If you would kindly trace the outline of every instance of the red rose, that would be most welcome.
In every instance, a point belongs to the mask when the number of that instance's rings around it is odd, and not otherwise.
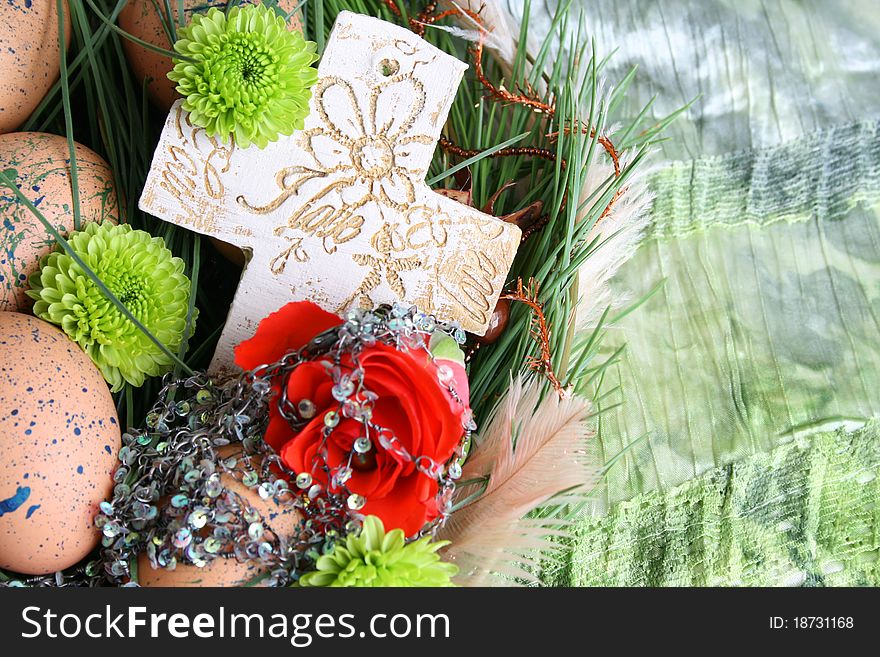
[[[385,428],[412,457],[425,456],[442,465],[450,459],[463,434],[463,414],[469,413],[467,380],[463,365],[453,359],[432,357],[424,350],[401,351],[382,342],[361,351],[359,358],[365,389],[376,395],[372,408],[372,423]],[[409,537],[440,514],[437,505],[438,483],[415,467],[412,461],[380,445],[376,436],[372,436],[372,445],[367,454],[354,454],[351,477],[346,483],[349,490],[367,499],[361,513],[379,516],[387,528],[401,528]],[[278,453],[286,466],[297,473],[308,472],[322,485],[330,486],[319,454],[327,413],[338,413],[340,402],[334,398],[329,359],[319,359],[299,365],[290,376],[286,394],[295,407],[302,399],[312,402],[315,412],[304,428],[296,432],[272,404],[265,439]],[[288,304],[262,321],[253,338],[243,342],[235,350],[236,364],[246,370],[277,361],[287,353],[303,347],[320,333],[341,323],[340,318],[324,311],[310,301]],[[364,422],[339,415],[339,421],[327,442],[327,465],[331,471],[348,463],[355,441],[364,435]],[[446,387],[440,384],[440,377],[451,380],[462,403],[453,399]],[[351,360],[339,364],[343,374],[351,374]]]

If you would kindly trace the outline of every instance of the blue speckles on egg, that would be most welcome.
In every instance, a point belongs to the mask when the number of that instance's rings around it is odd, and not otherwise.
[[[4,71],[0,85],[0,132],[8,132],[17,128],[38,104],[54,81],[59,77],[59,53],[57,33],[58,18],[55,0],[2,0],[0,8],[0,43],[3,47],[0,53],[0,70]],[[70,14],[65,7],[65,21],[70,23]]]
[[[30,497],[31,489],[28,487],[17,486],[16,489],[15,494],[6,499],[0,499],[0,516],[12,513],[25,503],[24,502]]]
[[[0,170],[11,168],[17,172],[17,184],[20,190],[66,238],[70,229],[71,183],[68,169],[62,162],[70,157],[67,140],[61,136],[29,132],[13,132],[18,124],[5,126],[6,122],[14,119],[15,111],[8,111],[4,104],[10,93],[18,94],[25,85],[21,78],[16,89],[10,89],[10,81],[27,72],[20,56],[8,54],[5,48],[0,49]],[[40,260],[54,249],[55,242],[43,225],[15,196],[0,193],[0,311],[28,310],[34,302],[27,297],[28,277],[38,271]],[[84,222],[109,220],[118,221],[119,212],[109,167],[96,153],[76,144],[81,215]],[[51,22],[30,33],[22,21],[0,21],[0,44],[6,45],[8,41],[45,38],[55,51],[50,61],[42,58],[36,63],[41,67],[56,66],[55,75],[46,77],[45,83],[50,86],[57,77],[57,16]],[[37,104],[42,94],[21,93],[20,102]],[[43,7],[50,7],[54,15],[55,0],[46,0],[40,3],[39,13],[47,14]],[[48,363],[47,371],[61,372]],[[4,17],[0,8],[0,20]]]
[[[0,461],[0,499],[7,508],[16,505],[15,512],[4,512],[0,518],[0,568],[28,574],[43,574],[66,568],[80,561],[97,545],[100,537],[92,522],[98,503],[112,495],[112,476],[121,442],[113,399],[100,373],[83,352],[56,327],[34,317],[16,313],[0,312],[0,451],[4,456]],[[21,489],[29,491],[25,499]]]

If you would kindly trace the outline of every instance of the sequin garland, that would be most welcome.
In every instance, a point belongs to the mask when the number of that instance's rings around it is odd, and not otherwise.
[[[462,413],[462,437],[451,459],[441,464],[427,456],[410,454],[391,430],[372,421],[372,406],[378,397],[365,386],[358,355],[380,341],[402,351],[427,350],[428,336],[440,330],[462,344],[466,336],[459,326],[442,322],[409,306],[398,305],[350,311],[339,326],[324,332],[300,350],[226,381],[217,382],[202,373],[183,379],[166,378],[157,403],[147,415],[145,429],[124,433],[112,500],[101,503],[96,525],[103,535],[99,557],[68,572],[7,582],[0,586],[69,586],[132,585],[133,566],[144,551],[154,567],[174,569],[179,562],[203,568],[216,558],[260,563],[264,584],[288,586],[350,532],[359,532],[366,498],[346,488],[353,461],[377,446],[413,463],[417,470],[438,482],[437,506],[441,514],[418,535],[433,534],[447,519],[472,430],[477,429],[469,410]],[[297,431],[317,412],[311,400],[291,400],[286,397],[287,380],[300,364],[320,359],[327,362],[337,409],[325,414],[320,466],[330,487],[321,486],[308,472],[295,473],[288,469],[262,438],[268,422],[269,403],[277,403],[279,412]],[[302,516],[296,537],[278,535],[243,496],[224,483],[229,476],[278,506],[295,508]],[[342,416],[363,422],[364,434],[353,442],[348,461],[331,468],[326,461],[326,444]],[[466,409],[443,365],[439,365],[438,382]],[[232,444],[240,448],[236,455],[224,454]]]

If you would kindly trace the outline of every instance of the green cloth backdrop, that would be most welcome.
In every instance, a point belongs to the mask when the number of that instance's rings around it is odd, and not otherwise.
[[[880,434],[872,420],[880,414],[880,13],[872,1],[714,0],[575,1],[601,54],[617,48],[606,78],[617,81],[633,64],[640,67],[624,112],[635,112],[656,94],[654,113],[658,118],[697,97],[692,109],[675,123],[653,160],[651,224],[641,248],[614,278],[614,292],[637,298],[665,278],[661,291],[616,326],[605,346],[607,353],[627,342],[626,354],[604,385],[621,385],[621,394],[605,404],[624,403],[600,416],[598,441],[607,460],[631,445],[609,471],[607,484],[578,526],[571,551],[561,563],[548,565],[544,580],[555,585],[763,585],[880,584],[877,557],[880,541],[878,470]],[[553,12],[540,1],[532,5],[533,26],[539,31]],[[513,13],[522,12],[519,0],[507,0]]]

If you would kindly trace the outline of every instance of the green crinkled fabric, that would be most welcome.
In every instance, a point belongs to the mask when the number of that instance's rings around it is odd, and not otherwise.
[[[652,219],[647,237],[679,238],[709,227],[731,227],[743,224],[766,226],[780,221],[797,222],[812,219],[836,221],[844,218],[856,207],[871,207],[880,202],[880,132],[877,121],[862,121],[820,130],[777,146],[736,152],[722,156],[672,162],[653,177],[652,186],[658,193],[651,210]]]
[[[840,430],[793,441],[773,450],[709,472],[668,491],[653,491],[617,505],[609,515],[586,522],[577,528],[570,561],[564,566],[544,573],[547,583],[584,586],[880,586],[880,423],[872,423],[862,430],[850,433]]]
[[[619,80],[634,64],[639,69],[618,111],[630,118],[653,96],[652,116],[658,119],[690,101],[696,102],[672,125],[655,155],[650,186],[655,195],[645,241],[611,283],[615,298],[639,299],[664,280],[656,295],[610,329],[603,346],[607,355],[626,344],[622,359],[605,373],[604,389],[617,391],[605,398],[597,422],[599,451],[614,465],[577,527],[569,562],[547,570],[544,579],[549,584],[687,585],[720,584],[876,584],[877,514],[880,498],[875,478],[868,481],[880,441],[880,91],[880,15],[870,0],[633,0],[574,0],[601,54],[616,51],[605,72],[610,81]],[[531,0],[531,31],[546,29],[556,0]],[[506,0],[514,14],[530,5]]]
[[[880,413],[880,132],[876,121],[841,126],[765,150],[666,166],[650,180],[657,196],[652,209],[652,231],[633,258],[619,271],[613,285],[618,294],[639,298],[661,279],[666,281],[658,293],[609,332],[603,348],[608,356],[625,343],[626,351],[607,377],[607,384],[620,390],[605,403],[621,405],[600,418],[600,442],[607,459],[633,444],[620,464],[609,472],[604,502],[612,503],[646,490],[671,487],[717,466],[769,449],[793,434],[844,426],[857,428]],[[845,167],[849,174],[841,178],[830,172],[845,166],[844,152],[860,156]],[[817,164],[817,152],[837,153]]]

